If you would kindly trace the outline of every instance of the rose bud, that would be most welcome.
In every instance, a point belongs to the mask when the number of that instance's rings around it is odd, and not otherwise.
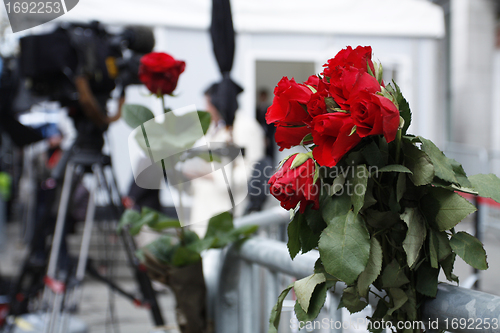
[[[299,210],[302,214],[310,203],[313,209],[318,209],[319,205],[320,187],[318,183],[318,176],[316,164],[310,154],[301,154],[291,155],[283,164],[279,170],[272,176],[269,182],[271,194],[279,200],[283,208],[288,209],[294,209],[300,202],[300,208]]]

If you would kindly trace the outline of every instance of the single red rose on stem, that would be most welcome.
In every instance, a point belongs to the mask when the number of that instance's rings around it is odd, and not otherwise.
[[[288,158],[279,170],[273,175],[269,181],[271,194],[279,200],[283,208],[288,209],[294,209],[300,201],[300,205],[299,212],[304,213],[307,206],[312,203],[312,209],[319,209],[319,204],[320,188],[318,181],[314,181],[316,170],[316,165],[313,159],[309,157],[301,164],[291,169],[293,163],[296,158],[304,158],[305,154],[295,154]]]
[[[353,49],[349,45],[347,48],[342,50],[333,58],[328,61],[322,74],[324,76],[323,81],[329,85],[330,94],[343,110],[349,110],[349,105],[348,101],[351,91],[361,74],[368,72],[368,66],[374,74],[375,72],[374,66],[371,58],[372,50],[370,46],[363,47],[359,46]]]
[[[355,132],[352,131],[355,125],[352,120],[349,113],[335,112],[321,115],[314,118],[312,124],[312,132],[313,140],[316,146],[313,150],[313,156],[319,165],[323,166],[332,167],[336,165],[344,155],[357,145],[361,140],[360,136]]]
[[[395,139],[400,122],[400,116],[399,111],[392,101],[385,97],[376,93],[382,91],[379,82],[371,75],[364,73],[358,80],[351,93],[349,101],[352,120],[357,127],[356,132],[361,137],[383,134],[389,143]]]
[[[140,61],[139,74],[139,78],[153,94],[160,95],[171,94],[176,88],[179,76],[185,69],[185,62],[174,59],[173,57],[165,53],[153,52],[143,56]]]

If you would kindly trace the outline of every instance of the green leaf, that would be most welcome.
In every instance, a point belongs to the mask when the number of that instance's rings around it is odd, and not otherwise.
[[[294,290],[297,297],[297,301],[305,312],[308,312],[309,306],[310,301],[313,293],[317,285],[325,282],[326,280],[324,274],[314,274],[307,277],[297,281],[294,284]]]
[[[420,250],[424,242],[426,235],[425,219],[420,212],[419,208],[413,208],[407,207],[404,212],[405,213],[401,214],[401,219],[406,223],[408,228],[405,239],[403,242],[403,247],[406,253],[408,265],[409,265],[411,269],[415,265],[420,253]]]
[[[338,308],[344,307],[352,314],[360,311],[364,309],[368,304],[368,303],[361,300],[355,286],[351,286],[344,289],[342,295]]]
[[[475,206],[461,196],[453,192],[440,188],[432,188],[428,195],[424,196],[421,200],[421,204],[425,209],[424,213],[429,222],[434,221],[438,230],[441,231],[449,230],[454,227],[467,216],[477,210]]]
[[[435,172],[435,176],[443,180],[448,182],[457,184],[458,182],[454,172],[453,167],[449,160],[444,154],[432,141],[420,137],[417,138],[422,142],[422,149],[429,157],[434,167]]]
[[[156,231],[161,231],[165,229],[172,228],[180,228],[181,226],[179,220],[169,218],[161,214],[157,219],[148,223],[148,226],[152,229]]]
[[[450,240],[450,245],[454,252],[458,255],[468,264],[474,268],[481,270],[486,270],[488,266],[486,259],[486,253],[481,242],[473,236],[465,232],[459,232],[454,234]]]
[[[304,311],[298,302],[296,302],[294,309],[297,317],[299,321],[303,321],[305,322],[314,320],[319,314],[321,310],[324,305],[326,298],[326,294],[329,288],[333,286],[335,282],[331,281],[326,281],[326,282],[318,285],[315,289],[310,300],[308,312]]]
[[[327,225],[323,218],[321,210],[319,208],[318,210],[312,209],[312,205],[309,205],[306,209],[305,213],[304,213],[307,224],[311,229],[313,232],[317,233],[321,233],[321,232]]]
[[[121,117],[127,124],[129,126],[134,129],[140,126],[146,122],[154,118],[153,112],[147,108],[141,105],[131,104],[125,104],[122,108],[122,113]]]
[[[166,235],[161,237],[144,247],[148,251],[157,259],[161,262],[171,264],[173,255],[178,247],[178,240],[173,237],[169,235]]]
[[[292,261],[301,250],[300,231],[300,224],[301,214],[297,213],[289,224],[287,229],[288,237],[287,247]]]
[[[350,211],[346,215],[335,217],[326,229],[322,232],[319,243],[319,251],[324,266],[327,272],[332,275],[348,284],[352,284],[356,280],[360,273],[364,271],[369,258],[370,246],[370,237],[368,231],[365,226],[362,217]]]
[[[253,234],[258,230],[259,226],[257,225],[246,225],[233,229],[230,233],[233,235],[238,237],[241,236],[247,237]]]
[[[492,174],[477,174],[469,177],[470,182],[472,183],[472,187],[478,192],[480,196],[490,198],[496,201],[496,202],[500,202],[500,179],[496,175]]]
[[[299,214],[299,238],[301,243],[302,253],[306,253],[313,249],[315,249],[318,245],[320,234],[320,232],[315,233],[309,226],[304,215],[305,214]]]
[[[141,219],[141,215],[138,211],[129,209],[127,209],[122,215],[119,222],[117,229],[117,233],[121,232],[124,227],[128,225],[133,225],[140,221]]]
[[[392,315],[395,311],[399,309],[408,301],[408,297],[407,295],[402,289],[398,288],[389,288],[389,293],[393,302],[393,307],[389,309],[387,313],[388,315]]]
[[[354,178],[352,179],[353,185],[352,192],[351,201],[354,207],[354,214],[358,214],[359,210],[363,207],[364,203],[364,197],[366,192],[369,175],[368,171],[365,165],[358,165],[354,174]]]
[[[204,134],[206,134],[210,125],[211,121],[211,116],[209,112],[205,111],[197,111],[198,115],[201,125],[203,133]]]
[[[291,290],[293,286],[292,282],[287,288],[282,291],[278,298],[277,302],[271,311],[270,320],[269,319],[270,325],[268,331],[268,333],[278,333],[279,324],[283,305],[283,303],[290,290]]]
[[[368,165],[377,167],[378,168],[382,168],[385,164],[384,158],[377,144],[373,141],[372,141],[366,146],[365,146],[361,152],[366,161]]]
[[[354,171],[354,176],[352,180],[352,192],[351,201],[354,208],[354,214],[358,214],[359,211],[363,206],[365,202],[365,195],[368,182],[368,178],[370,175],[364,164],[357,166],[355,173]]]
[[[166,113],[164,122],[160,123],[152,121],[147,122],[143,127],[147,137],[145,140],[143,131],[137,131],[136,135],[136,139],[139,145],[145,152],[149,152],[148,147],[152,152],[154,156],[165,156],[166,152],[169,155],[185,151],[193,147],[194,143],[204,136],[203,127],[198,112],[190,112],[179,116],[172,113]],[[202,119],[207,119],[204,115]]]
[[[416,291],[424,295],[431,297],[435,297],[437,292],[438,280],[439,270],[431,267],[428,262],[425,262],[421,265],[420,265],[417,271],[417,276]]]
[[[453,282],[453,281],[458,283],[459,282],[459,278],[454,274],[453,273],[455,259],[457,254],[453,253],[451,255],[447,257],[441,262],[441,266],[445,274],[448,281]]]
[[[372,175],[385,172],[392,172],[407,173],[412,174],[412,171],[406,167],[402,165],[398,164],[394,164],[396,165],[389,165],[379,169],[373,172]]]
[[[209,220],[205,238],[211,237],[215,237],[221,233],[225,233],[230,231],[234,228],[233,223],[233,216],[229,212],[225,212],[220,214],[213,217]]]
[[[431,229],[431,231],[436,237],[438,241],[438,259],[440,262],[442,261],[450,255],[451,255],[452,251],[447,234],[444,232],[439,232],[439,233]]]
[[[382,288],[386,289],[391,288],[398,288],[410,282],[405,274],[404,269],[400,267],[396,259],[394,259],[390,264],[385,267],[381,276]]]
[[[405,139],[403,142],[403,149],[405,156],[405,165],[412,171],[412,175],[409,176],[413,183],[417,186],[425,185],[431,183],[435,175],[434,171],[434,167],[428,155],[424,152],[419,149],[414,145],[410,142]]]
[[[432,181],[431,185],[437,187],[443,188],[448,190],[451,191],[457,191],[470,194],[477,195],[478,195],[478,192],[473,189],[472,186],[469,188],[454,184],[443,181],[438,178],[436,178]]]
[[[375,237],[372,236],[371,240],[370,253],[369,259],[365,269],[359,276],[357,285],[358,289],[359,295],[365,298],[369,297],[368,296],[368,291],[371,284],[376,280],[379,275],[381,271],[383,257],[382,248],[380,244]]]
[[[411,118],[411,113],[409,105],[405,98],[403,96],[398,85],[393,81],[394,86],[395,84],[396,93],[395,97],[398,104],[399,112],[400,110],[400,115],[404,120],[404,125],[402,130],[402,134],[405,135],[411,123],[412,117]]]
[[[347,195],[347,191],[343,191],[345,192],[339,196],[335,196],[331,198],[326,198],[323,202],[322,208],[320,207],[324,221],[328,224],[331,224],[338,216],[342,216],[347,214],[350,210],[352,206],[351,202],[351,198]]]
[[[201,257],[199,253],[188,248],[183,246],[179,246],[181,247],[178,247],[173,256],[172,260],[172,264],[177,267],[187,266],[188,265],[197,263],[201,261]]]
[[[430,264],[432,268],[439,268],[438,252],[439,250],[439,241],[437,237],[436,232],[432,229],[430,229],[429,240],[429,254]]]
[[[332,184],[329,188],[328,194],[330,195],[328,196],[333,196],[340,191],[344,189],[344,186],[346,178],[344,175],[338,175],[334,180]]]
[[[470,188],[472,187],[472,185],[467,177],[462,165],[455,160],[450,158],[448,158],[449,161],[452,166],[456,178],[461,187]]]

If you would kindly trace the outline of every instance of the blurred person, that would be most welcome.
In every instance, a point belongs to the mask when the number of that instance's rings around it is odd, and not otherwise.
[[[271,104],[269,100],[269,96],[268,92],[265,88],[261,88],[259,92],[259,96],[256,111],[256,117],[259,123],[262,127],[264,131],[265,135],[266,155],[267,156],[274,160],[275,150],[275,140],[274,142],[275,126],[272,124],[267,124],[265,117],[268,109]]]
[[[232,179],[231,188],[234,198],[246,191],[248,186],[247,182],[251,174],[254,164],[263,158],[265,145],[264,140],[264,134],[262,129],[254,118],[248,117],[238,110],[235,114],[233,126],[226,126],[226,122],[214,104],[220,84],[213,84],[204,92],[206,104],[206,110],[211,114],[211,123],[205,137],[207,143],[224,143],[242,148],[244,165],[238,159],[234,159],[234,166],[227,178]],[[209,163],[198,157],[185,161],[182,170],[185,175],[191,179],[191,189],[193,196],[190,219],[192,223],[189,227],[201,237],[205,235],[209,218],[220,213],[220,202],[229,195],[227,185],[215,181],[211,172],[212,167]],[[240,216],[243,212],[244,204],[235,206],[234,217]]]

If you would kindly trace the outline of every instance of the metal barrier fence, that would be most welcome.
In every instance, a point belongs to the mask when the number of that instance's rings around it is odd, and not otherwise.
[[[206,274],[209,302],[210,316],[214,321],[216,333],[230,333],[237,332],[244,333],[267,332],[269,314],[281,290],[295,278],[302,278],[313,273],[314,264],[318,257],[318,253],[314,251],[298,256],[292,262],[285,243],[275,240],[256,237],[222,251],[211,251],[204,258],[204,265],[211,268]],[[446,284],[440,284],[436,299],[427,301],[423,309],[423,323],[436,329],[428,332],[438,332],[442,329],[452,332],[500,332],[500,297]],[[235,221],[235,225],[256,224],[265,227],[287,223],[289,219],[288,213],[278,208],[247,216]],[[337,292],[343,288],[339,285],[336,289],[337,294],[329,293],[325,306],[329,322],[344,323],[341,311],[337,309],[340,296]],[[297,328],[286,322],[286,316],[282,316],[281,332],[298,332]],[[314,332],[344,332],[342,325],[331,325],[328,329]]]

